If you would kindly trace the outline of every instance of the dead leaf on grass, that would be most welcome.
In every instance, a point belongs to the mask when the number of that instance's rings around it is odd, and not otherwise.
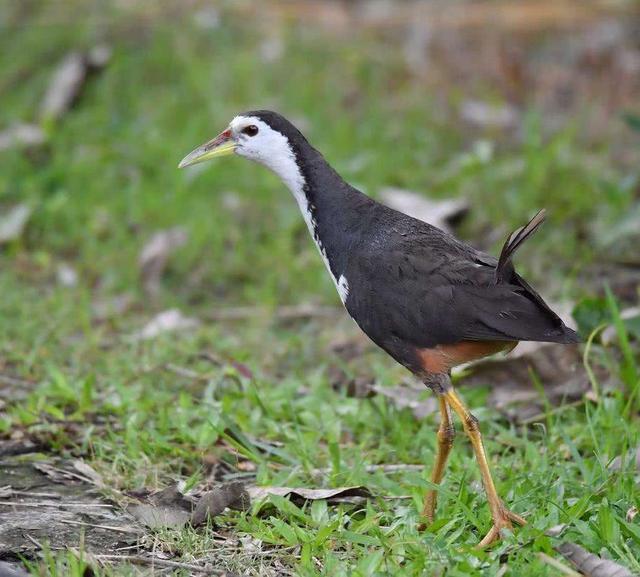
[[[76,286],[78,283],[78,273],[73,267],[66,263],[61,263],[57,268],[56,273],[57,281],[59,285],[65,287],[70,288]]]
[[[88,65],[94,72],[106,66],[110,60],[112,55],[112,47],[106,44],[98,44],[89,50],[86,57]]]
[[[7,150],[13,148],[21,148],[30,149],[38,147],[45,143],[46,136],[42,128],[34,124],[22,123],[17,123],[0,132],[0,151]]]
[[[637,327],[640,332],[640,307],[636,306],[624,309],[620,311],[620,318],[627,324],[632,325],[626,328],[635,328]],[[618,331],[616,327],[611,325],[604,329],[601,335],[601,341],[603,345],[608,346],[617,341],[618,339]],[[628,331],[633,335],[634,331]]]
[[[555,548],[562,556],[568,560],[586,577],[632,577],[631,571],[619,564],[610,560],[603,559],[596,555],[589,552],[577,544],[571,543],[563,543]]]
[[[246,488],[251,500],[260,501],[265,499],[272,495],[283,497],[288,497],[295,502],[299,502],[321,500],[325,500],[330,503],[345,502],[358,502],[363,499],[367,499],[372,497],[371,491],[363,486],[357,486],[343,487],[331,489],[317,489],[265,486],[255,486]]]
[[[83,476],[85,480],[89,481],[98,487],[105,487],[105,484],[103,480],[101,475],[97,472],[88,464],[81,460],[76,460],[72,462],[73,469]]]
[[[380,200],[388,206],[446,231],[451,231],[452,227],[463,219],[469,209],[469,203],[463,199],[431,200],[420,194],[410,191],[394,188],[385,188],[380,191]]]
[[[200,321],[194,318],[184,316],[182,312],[177,309],[171,309],[159,313],[138,332],[132,335],[132,340],[151,340],[163,334],[180,331],[192,330],[196,328],[200,325]]]
[[[220,514],[227,508],[244,511],[249,509],[251,499],[243,484],[238,482],[232,482],[217,487],[203,494],[200,498],[191,516],[190,521],[191,525],[196,527],[206,523],[209,518],[212,518]]]
[[[477,100],[467,100],[461,105],[460,115],[463,120],[471,124],[484,128],[508,129],[517,126],[519,122],[519,115],[517,110],[512,106],[506,103],[497,105]]]
[[[327,376],[333,389],[337,391],[344,391],[349,398],[369,398],[375,396],[375,392],[372,387],[373,378],[359,375],[352,378],[341,366],[335,365],[331,365],[327,370]],[[302,394],[307,393],[303,387]]]
[[[98,323],[112,318],[121,316],[133,308],[135,301],[132,293],[123,293],[111,297],[99,298],[94,301],[92,305],[92,310],[94,318]]]
[[[505,413],[507,417],[515,422],[524,422],[543,414],[545,409],[545,400],[534,384],[533,374],[544,388],[544,398],[552,405],[581,400],[591,389],[591,383],[583,364],[582,353],[578,345],[559,346],[554,344],[534,343],[528,349],[525,342],[521,351],[516,350],[509,356],[482,361],[468,367],[469,375],[462,380],[462,385],[486,385],[492,389],[488,401],[491,406]],[[612,376],[601,367],[592,366],[596,377],[605,389],[614,386]]]
[[[631,522],[634,520],[638,513],[638,508],[634,506],[633,506],[628,509],[626,513],[625,518],[627,522]]]
[[[27,204],[21,203],[5,211],[0,217],[0,245],[13,241],[20,237],[32,213],[32,209]]]
[[[84,482],[86,481],[83,475],[43,462],[33,463],[34,468],[48,477],[52,482],[63,484],[71,484],[79,482]]]
[[[155,529],[164,527],[179,528],[184,526],[188,523],[195,527],[202,525],[209,519],[221,514],[226,508],[237,510],[247,510],[250,505],[250,498],[243,484],[238,482],[231,482],[219,486],[201,495],[197,502],[191,497],[185,496],[175,484],[157,493],[143,497],[144,502],[128,505],[127,512],[149,528]]]
[[[160,289],[160,280],[170,257],[175,251],[185,245],[188,240],[188,232],[182,227],[175,227],[170,229],[159,231],[146,243],[139,255],[138,262],[142,284],[147,295],[152,296],[156,295]]]
[[[165,527],[179,528],[185,526],[190,519],[193,507],[193,502],[182,494],[176,485],[173,485],[148,497],[146,502],[130,505],[126,508],[127,512],[147,527],[154,529]]]
[[[384,396],[389,399],[397,409],[401,410],[407,408],[411,410],[415,418],[419,420],[422,419],[438,410],[438,402],[435,396],[428,391],[425,386],[415,386],[406,384],[402,384],[391,387],[384,387],[375,385],[370,389],[376,393]]]
[[[56,120],[60,118],[71,108],[78,98],[86,81],[89,72],[101,69],[108,63],[111,55],[111,49],[106,45],[100,45],[95,47],[87,53],[75,51],[68,53],[57,66],[52,76],[40,106],[39,118]]]
[[[85,58],[80,52],[71,52],[64,57],[55,70],[41,104],[40,111],[40,118],[46,118],[57,119],[63,115],[71,106],[79,94],[85,78],[87,70]]]
[[[634,267],[640,263],[637,247],[640,240],[640,208],[636,205],[629,210],[613,227],[607,219],[595,223],[592,238],[596,246],[602,252],[603,260]]]
[[[625,464],[631,464],[636,470],[640,471],[640,446],[630,450],[627,454],[625,460]],[[611,462],[609,466],[610,469],[616,471],[620,470],[622,468],[623,462],[622,456],[616,456]]]

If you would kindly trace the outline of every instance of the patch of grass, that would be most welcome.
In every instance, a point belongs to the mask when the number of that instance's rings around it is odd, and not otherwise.
[[[56,455],[83,455],[111,486],[121,489],[162,487],[176,479],[204,479],[206,458],[254,462],[258,484],[318,486],[367,485],[378,498],[356,508],[316,502],[303,507],[275,497],[266,511],[228,514],[217,529],[230,539],[221,547],[212,529],[167,531],[153,535],[154,544],[188,561],[211,553],[231,570],[256,575],[280,566],[296,575],[494,575],[505,562],[508,575],[554,576],[537,554],[555,555],[548,528],[566,523],[564,537],[640,571],[640,531],[625,516],[630,507],[640,507],[632,462],[612,471],[607,464],[640,443],[636,407],[622,388],[593,404],[546,414],[545,426],[517,429],[484,404],[492,384],[463,393],[481,422],[500,494],[530,523],[487,553],[471,549],[490,527],[490,518],[469,447],[460,433],[442,489],[436,526],[422,535],[415,527],[428,472],[367,473],[368,464],[432,463],[435,449],[435,419],[420,421],[381,398],[355,399],[333,389],[327,367],[337,362],[328,351],[332,342],[355,331],[348,320],[281,323],[259,318],[233,323],[206,323],[197,330],[144,342],[127,339],[157,312],[172,307],[202,319],[212,309],[241,304],[270,307],[300,302],[339,303],[293,202],[274,177],[237,159],[186,172],[175,169],[182,155],[224,127],[233,115],[247,108],[273,107],[301,120],[312,141],[347,179],[375,196],[380,187],[391,185],[426,191],[435,197],[467,196],[474,207],[462,234],[477,239],[488,225],[505,234],[490,235],[492,245],[543,205],[549,210],[550,222],[518,258],[519,267],[558,297],[588,293],[572,279],[595,257],[584,237],[584,223],[595,217],[615,222],[634,202],[628,175],[620,174],[604,152],[587,149],[581,140],[579,117],[550,138],[543,134],[540,115],[533,111],[524,119],[522,140],[507,146],[484,133],[465,134],[418,82],[397,81],[399,55],[362,32],[336,42],[294,26],[285,35],[284,58],[271,63],[259,59],[261,36],[244,21],[222,10],[223,24],[214,31],[201,29],[184,15],[171,22],[104,10],[106,27],[65,14],[45,25],[53,9],[27,2],[29,14],[0,36],[0,127],[19,119],[31,120],[53,64],[67,49],[91,45],[106,34],[114,44],[113,60],[102,74],[91,79],[78,105],[50,131],[47,150],[34,158],[15,151],[0,154],[0,202],[28,202],[35,210],[25,234],[0,253],[0,368],[38,384],[1,412],[0,429],[5,435],[18,428],[47,439]],[[137,254],[154,231],[178,224],[189,230],[189,242],[173,256],[156,300],[146,299],[138,279]],[[404,372],[380,353],[367,353],[374,376],[385,385],[405,377]],[[83,574],[75,555],[50,553],[43,562],[47,575]],[[622,372],[628,385],[636,373],[637,350],[623,337],[624,363],[609,354],[612,370]],[[126,293],[131,295],[130,310],[99,321],[94,305]],[[64,288],[56,280],[57,268],[65,262],[78,271],[78,285]],[[223,361],[215,365],[198,355],[209,350]],[[243,377],[233,364],[245,363],[255,376]],[[197,379],[170,367],[188,368]]]

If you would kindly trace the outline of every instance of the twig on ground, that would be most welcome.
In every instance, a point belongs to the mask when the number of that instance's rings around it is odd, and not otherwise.
[[[44,493],[16,490],[12,489],[11,486],[0,487],[0,499],[8,498],[12,496],[19,496],[34,497],[52,499],[61,499],[62,495],[54,493]],[[3,493],[4,490],[7,493]]]
[[[67,524],[77,525],[94,528],[102,529],[117,532],[133,534],[140,534],[140,531],[135,530],[130,528],[96,524],[71,520],[64,519],[60,519],[59,522]]]
[[[43,550],[41,549],[43,548],[40,542],[33,537],[27,533],[25,535],[26,538],[38,547],[39,550]]]
[[[188,563],[168,560],[152,557],[148,557],[133,555],[97,554],[92,557],[99,561],[117,561],[140,565],[151,566],[169,567],[179,569],[185,569],[191,571],[212,575],[223,576],[230,575],[230,573],[224,570],[212,569],[201,566]]]
[[[114,505],[103,503],[75,503],[53,502],[42,501],[34,502],[0,501],[0,506],[23,507],[53,507],[57,508],[76,507],[90,507],[111,508],[115,508]]]

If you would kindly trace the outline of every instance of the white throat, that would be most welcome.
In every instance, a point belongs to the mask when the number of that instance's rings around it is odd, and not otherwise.
[[[248,123],[253,124],[259,128],[258,136],[254,138],[244,138],[241,145],[236,149],[236,153],[264,165],[277,175],[291,191],[298,204],[309,231],[335,284],[343,304],[348,294],[348,284],[345,278],[339,274],[336,278],[330,267],[326,252],[318,235],[317,227],[308,198],[305,193],[306,182],[298,166],[295,155],[286,137],[278,131],[274,130],[259,118],[250,116],[240,116],[233,119],[230,125],[231,129],[235,131],[235,127],[244,125]]]

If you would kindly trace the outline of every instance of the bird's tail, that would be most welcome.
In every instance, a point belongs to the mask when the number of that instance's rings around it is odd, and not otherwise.
[[[518,249],[530,236],[536,232],[545,219],[545,210],[542,209],[524,226],[511,233],[505,243],[500,254],[498,263],[495,272],[495,277],[496,283],[500,283],[504,280],[508,265],[509,265],[514,254]]]

